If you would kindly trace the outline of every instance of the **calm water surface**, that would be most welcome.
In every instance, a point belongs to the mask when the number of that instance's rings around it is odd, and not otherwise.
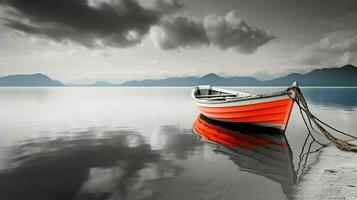
[[[0,200],[46,200],[99,199],[103,200],[126,199],[244,199],[293,199],[295,187],[304,171],[316,161],[317,152],[301,159],[300,155],[307,133],[298,111],[295,106],[285,137],[269,137],[268,140],[281,141],[287,139],[288,147],[245,147],[232,151],[223,147],[201,141],[192,131],[193,124],[198,118],[199,114],[190,97],[191,88],[0,88]],[[323,120],[347,132],[356,135],[357,125],[357,88],[306,88],[302,90],[306,96],[312,111]],[[280,88],[240,88],[243,92],[255,93],[276,91]],[[313,143],[311,150],[320,147]],[[323,138],[316,137],[323,143]],[[308,152],[307,146],[303,151]]]

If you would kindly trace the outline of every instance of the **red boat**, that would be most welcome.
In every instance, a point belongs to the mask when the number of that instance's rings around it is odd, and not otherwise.
[[[262,126],[273,127],[284,131],[288,123],[294,102],[295,92],[289,88],[293,87],[297,87],[296,81],[292,86],[282,91],[269,94],[264,94],[256,95],[209,86],[198,86],[193,89],[192,93],[192,97],[197,105],[202,114],[210,118],[223,121],[254,124]]]

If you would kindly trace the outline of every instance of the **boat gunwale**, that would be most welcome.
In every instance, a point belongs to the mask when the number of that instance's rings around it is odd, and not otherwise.
[[[200,99],[196,97],[196,93],[200,90],[199,86],[196,86],[192,91],[192,97],[197,103],[210,104],[219,104],[236,102],[252,100],[268,98],[274,97],[285,96],[285,94],[288,98],[292,98],[289,94],[288,89],[289,91],[290,87],[282,91],[280,91],[268,94],[263,94],[255,95],[249,94],[249,96],[238,97],[238,96],[235,98],[226,99],[228,98],[216,99]],[[219,91],[214,89],[221,89],[219,88],[214,87],[216,88],[209,87],[210,90]],[[235,94],[236,95],[240,93],[240,92],[237,91]],[[232,95],[234,94],[233,92]],[[245,94],[247,93],[242,93]]]

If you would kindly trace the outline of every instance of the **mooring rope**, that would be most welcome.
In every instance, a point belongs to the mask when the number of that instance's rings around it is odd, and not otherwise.
[[[357,137],[351,135],[337,129],[333,127],[322,121],[312,114],[304,97],[299,87],[295,86],[292,87],[288,89],[288,93],[289,93],[291,98],[296,102],[299,107],[302,117],[307,128],[309,133],[314,141],[318,143],[323,146],[326,146],[326,144],[323,144],[317,141],[313,136],[311,132],[311,130],[312,130],[317,133],[321,133],[332,143],[338,148],[341,150],[357,152],[357,145],[352,144],[342,140],[334,136],[328,131],[324,128],[326,127],[336,132],[354,139],[357,139]],[[303,112],[305,113],[308,119],[309,123],[310,124],[307,123],[305,118],[303,114]],[[315,127],[321,131],[319,132],[315,129],[313,125],[315,125]]]

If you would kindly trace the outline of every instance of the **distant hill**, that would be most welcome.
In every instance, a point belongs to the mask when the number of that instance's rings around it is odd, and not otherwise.
[[[110,87],[117,86],[117,84],[115,84],[103,81],[98,81],[92,84],[90,84],[90,86],[97,87]]]
[[[331,68],[317,69],[305,74],[293,73],[286,76],[270,80],[265,81],[261,81],[255,78],[251,77],[233,77],[227,78],[219,76],[213,73],[211,73],[201,77],[175,77],[155,80],[151,79],[138,81],[139,80],[127,81],[119,85],[122,86],[183,86],[206,85],[233,86],[287,86],[291,85],[294,81],[298,81],[300,85],[305,86],[357,86],[357,67],[350,65],[346,65],[339,68]]]
[[[117,84],[111,83],[103,81],[98,81],[94,83],[83,84],[75,83],[67,83],[66,86],[73,87],[114,87],[119,85]]]
[[[88,87],[91,85],[89,84],[74,83],[66,83],[64,84],[68,87]]]
[[[65,86],[64,84],[58,81],[54,80],[43,74],[39,73],[35,74],[25,75],[13,75],[5,76],[0,78],[0,86],[7,87],[52,87]]]
[[[305,74],[292,73],[286,76],[267,81],[264,82],[265,84],[270,85],[287,85],[291,84],[294,80],[299,81],[300,85],[311,86],[357,86],[357,67],[350,65],[346,65],[339,68],[329,68],[317,69]]]

